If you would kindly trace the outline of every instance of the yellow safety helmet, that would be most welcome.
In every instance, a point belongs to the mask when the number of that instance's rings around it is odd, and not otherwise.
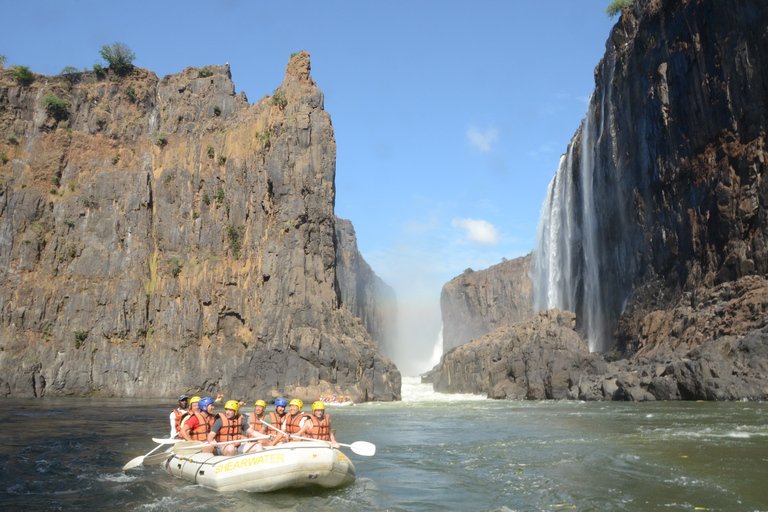
[[[191,406],[191,404],[199,402],[201,399],[201,397],[199,396],[195,396],[191,398],[189,403]]]
[[[259,406],[266,408],[266,402],[263,400],[257,400],[255,403],[254,407]]]
[[[303,402],[299,399],[293,399],[289,402],[289,406],[291,406],[296,405],[299,409],[300,411],[303,407]]]
[[[312,405],[312,410],[313,414],[316,410],[325,410],[325,406],[323,402],[321,401],[315,401]]]
[[[240,405],[238,401],[234,400],[230,400],[225,403],[225,410],[228,409],[234,410],[237,415],[239,412]]]

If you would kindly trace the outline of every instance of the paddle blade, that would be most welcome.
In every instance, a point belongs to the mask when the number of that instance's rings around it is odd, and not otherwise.
[[[169,438],[152,438],[152,441],[156,443],[163,444],[175,444],[179,442],[183,441],[183,439]]]
[[[143,464],[144,466],[158,465],[162,464],[169,458],[174,454],[170,452],[163,452],[145,457],[144,456]]]
[[[131,460],[123,466],[122,470],[125,471],[132,468],[142,465],[144,460],[145,456],[139,456]]]
[[[190,455],[198,452],[205,446],[208,444],[198,441],[183,441],[178,443],[173,446],[173,452],[178,455]]]
[[[371,443],[363,441],[358,441],[349,445],[352,451],[358,455],[367,456],[371,456],[375,455],[376,450],[376,446]]]

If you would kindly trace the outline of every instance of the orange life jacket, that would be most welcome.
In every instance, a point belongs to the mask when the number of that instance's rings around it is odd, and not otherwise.
[[[306,431],[306,436],[315,439],[327,441],[330,441],[331,428],[330,427],[330,418],[328,415],[324,415],[321,420],[314,416],[311,418],[313,426]]]
[[[250,422],[249,420],[250,427],[259,432],[262,428],[266,428],[264,424],[259,420],[265,420],[266,416],[267,415],[263,414],[259,417],[256,416],[255,412],[250,415]]]
[[[174,409],[175,419],[175,430],[177,433],[180,432],[182,418],[186,416],[189,412],[182,412],[178,409]]]
[[[283,420],[287,415],[287,414],[280,415],[275,411],[269,413],[269,424],[281,430],[281,427]],[[265,434],[278,434],[277,430],[270,428],[266,425],[262,423],[260,433]]]
[[[295,417],[287,414],[285,418],[285,432],[288,434],[297,434],[301,429],[300,423],[303,418],[312,419],[312,416],[308,414],[299,412]]]
[[[222,422],[222,426],[215,438],[217,442],[222,442],[231,441],[239,439],[243,439],[242,430],[243,419],[242,415],[237,415],[234,419],[229,420],[224,413],[219,413],[218,416]],[[236,447],[242,443],[231,443]]]
[[[206,441],[214,421],[214,417],[208,414],[205,418],[202,413],[194,412],[194,416],[196,416],[198,420],[198,426],[190,430],[190,439],[196,441]]]

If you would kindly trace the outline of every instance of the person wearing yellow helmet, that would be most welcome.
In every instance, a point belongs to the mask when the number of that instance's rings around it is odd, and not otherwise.
[[[292,399],[289,403],[289,412],[285,417],[283,421],[283,426],[282,431],[289,435],[286,439],[282,433],[278,433],[277,437],[273,440],[270,446],[274,446],[282,441],[287,442],[291,441],[290,436],[303,432],[304,423],[311,419],[311,415],[300,412],[303,407],[303,402],[299,399]]]
[[[187,413],[188,405],[188,397],[183,394],[177,398],[178,407],[171,412],[169,417],[171,429],[170,433],[170,437],[172,438],[176,437],[177,433],[179,432],[181,420],[183,416]]]
[[[214,448],[214,453],[218,455],[232,456],[244,452],[241,443],[233,443],[217,446],[218,443],[232,441],[249,437],[257,432],[250,428],[247,419],[239,412],[240,408],[240,403],[236,400],[229,400],[224,404],[225,413],[219,413],[213,423],[207,438],[208,443]]]
[[[198,402],[202,399],[198,396],[193,396],[189,401],[189,406],[186,413],[181,416],[177,430],[177,435],[181,438],[181,427],[193,416],[195,412],[199,412]]]
[[[266,434],[267,427],[264,423],[266,416],[264,412],[266,407],[266,402],[263,400],[257,400],[254,405],[254,412],[249,415],[249,432],[252,431],[255,433]],[[247,443],[245,443],[242,453],[247,453],[262,450],[264,443],[269,441],[268,437]],[[248,437],[252,437],[250,433]]]
[[[312,416],[309,422],[305,424],[304,432],[297,434],[314,439],[330,442],[333,448],[340,448],[340,445],[337,443],[330,424],[330,416],[325,414],[325,404],[321,401],[315,401],[312,406]]]

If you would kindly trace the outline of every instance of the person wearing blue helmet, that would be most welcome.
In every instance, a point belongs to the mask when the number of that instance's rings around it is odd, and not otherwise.
[[[286,411],[285,411],[287,404],[286,400],[282,398],[277,398],[274,403],[275,407],[274,411],[269,413],[268,417],[262,420],[262,427],[259,433],[272,436],[278,434],[277,430],[270,427],[273,426],[279,429],[283,430],[283,423],[286,416]]]
[[[207,438],[215,419],[214,414],[213,398],[205,397],[198,402],[198,411],[185,422],[181,428],[181,437],[188,441],[207,441]],[[202,449],[205,452],[213,453],[213,446]]]

